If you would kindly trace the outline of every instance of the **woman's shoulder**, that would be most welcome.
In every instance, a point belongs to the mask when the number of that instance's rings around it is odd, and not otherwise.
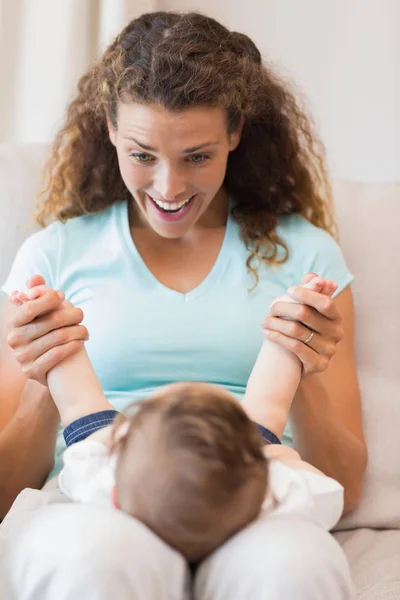
[[[294,279],[300,281],[304,273],[314,272],[323,277],[335,280],[339,287],[336,295],[353,280],[353,276],[349,270],[339,244],[329,232],[313,224],[301,215],[295,214],[280,217],[276,231],[279,236],[285,243],[289,252],[289,256],[286,264],[293,272]]]
[[[68,238],[82,238],[86,240],[86,244],[90,240],[94,239],[94,236],[102,235],[102,232],[109,231],[111,223],[117,218],[120,213],[124,203],[118,201],[100,212],[91,214],[87,214],[68,219],[65,223],[59,222],[52,223],[47,229],[54,227],[60,236]],[[54,235],[50,231],[49,236]]]
[[[97,257],[115,244],[115,239],[117,228],[112,226],[123,209],[118,203],[97,214],[86,215],[72,218],[64,223],[56,221],[27,237],[20,247],[15,257],[8,277],[1,289],[7,293],[12,289],[23,289],[26,281],[30,276],[36,273],[40,273],[51,287],[58,287],[58,275],[65,265],[79,264],[84,254]]]
[[[64,239],[77,241],[80,237],[87,244],[93,238],[93,234],[102,232],[100,230],[107,230],[111,221],[120,209],[119,203],[104,209],[101,213],[90,214],[74,217],[69,219],[65,222],[57,221],[52,222],[44,228],[30,235],[24,242],[24,246],[30,250],[34,250],[36,247],[40,247],[44,252],[47,249],[52,249]]]
[[[331,257],[333,260],[342,254],[339,244],[329,232],[313,224],[303,216],[298,214],[280,217],[276,231],[279,236],[285,243],[289,251],[289,256],[294,259],[307,260],[312,260],[318,255],[324,254],[326,258]]]
[[[315,225],[303,216],[298,214],[279,216],[277,228],[277,233],[284,238],[289,244],[292,239],[296,242],[301,238],[305,244],[324,244],[324,243],[328,244],[332,241],[336,246],[336,242],[332,236],[325,230]]]

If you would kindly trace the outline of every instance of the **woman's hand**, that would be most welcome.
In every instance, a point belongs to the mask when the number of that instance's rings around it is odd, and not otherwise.
[[[43,385],[47,385],[46,373],[62,360],[81,349],[83,341],[88,340],[88,333],[85,327],[79,324],[83,321],[83,311],[65,300],[64,294],[59,291],[50,290],[41,276],[36,275],[27,282],[27,295],[31,302],[21,304],[17,309],[15,316],[9,324],[8,343],[14,351],[15,356],[27,378],[36,380]]]
[[[342,339],[344,334],[341,317],[332,298],[324,294],[303,287],[297,286],[288,290],[288,295],[298,303],[279,301],[274,303],[270,310],[270,314],[262,323],[266,337],[273,342],[278,344],[297,355],[303,366],[303,377],[325,370],[336,351],[336,346]],[[303,277],[302,284],[310,282],[316,275],[312,272]]]

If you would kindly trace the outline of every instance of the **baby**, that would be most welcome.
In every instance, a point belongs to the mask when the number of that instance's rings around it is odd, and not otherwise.
[[[47,374],[49,388],[59,411],[67,445],[64,455],[64,467],[59,476],[60,489],[72,500],[115,507],[140,520],[168,544],[194,563],[203,559],[258,516],[261,511],[295,511],[302,518],[311,518],[326,529],[332,528],[340,517],[343,506],[343,487],[300,459],[297,452],[280,444],[291,404],[301,377],[301,363],[296,356],[265,339],[248,382],[242,405],[229,393],[219,386],[195,382],[170,384],[140,403],[132,405],[122,414],[117,414],[104,395],[84,347],[77,354],[62,361]],[[15,305],[28,302],[50,291],[45,285],[24,293],[14,292],[10,299]],[[316,277],[306,287],[331,296],[337,287],[334,282]]]

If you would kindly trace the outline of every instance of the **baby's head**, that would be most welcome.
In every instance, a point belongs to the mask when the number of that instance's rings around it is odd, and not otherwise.
[[[167,543],[183,554],[190,562],[196,562],[208,555],[232,535],[257,517],[267,489],[267,462],[262,449],[263,444],[257,429],[236,400],[228,393],[215,386],[197,383],[167,385],[162,391],[136,406],[132,415],[118,417],[114,427],[113,451],[117,454],[115,504],[145,524]]]

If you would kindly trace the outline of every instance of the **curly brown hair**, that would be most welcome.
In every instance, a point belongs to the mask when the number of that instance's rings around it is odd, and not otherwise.
[[[243,34],[230,31],[212,18],[196,13],[153,12],[132,20],[116,38],[103,55],[79,81],[77,97],[68,106],[65,124],[57,134],[45,171],[46,184],[39,195],[36,219],[43,227],[51,218],[65,221],[72,217],[99,212],[117,201],[129,199],[130,195],[120,175],[116,151],[109,139],[106,120],[106,112],[116,127],[118,103],[133,101],[148,104],[157,104],[174,113],[195,106],[220,106],[226,110],[228,133],[237,130],[242,116],[246,119],[240,143],[229,155],[224,185],[236,200],[233,215],[240,227],[243,240],[249,251],[247,266],[257,279],[257,266],[260,260],[272,264],[286,262],[289,249],[275,231],[279,216],[297,213],[333,235],[332,196],[325,163],[324,148],[315,133],[312,121],[301,106],[287,83],[278,77],[262,60],[261,54],[251,39]]]

